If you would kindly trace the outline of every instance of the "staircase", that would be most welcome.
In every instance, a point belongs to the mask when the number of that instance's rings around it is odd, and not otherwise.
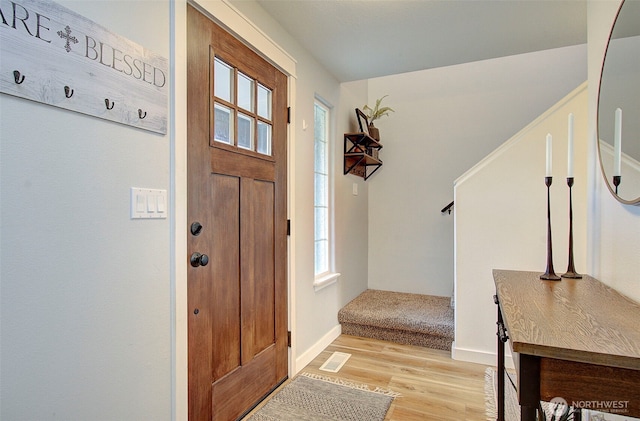
[[[454,337],[454,314],[450,297],[444,297],[384,291],[368,289],[358,296],[339,311],[338,318],[343,334],[385,340],[398,343],[420,346],[443,350],[450,350]]]

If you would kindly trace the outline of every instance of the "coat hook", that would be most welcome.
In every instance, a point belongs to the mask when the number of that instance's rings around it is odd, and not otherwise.
[[[20,74],[21,73],[17,70],[15,70],[13,71],[15,83],[18,84],[22,84],[25,79],[25,76]]]
[[[146,117],[147,113],[146,110],[143,114],[143,111],[140,109],[138,109],[138,114],[140,119],[144,119]]]
[[[73,96],[74,92],[75,91],[68,86],[64,86],[64,89],[66,98],[70,98]]]
[[[110,110],[114,108],[115,104],[115,102],[111,102],[107,97],[105,100],[105,103],[107,110]]]

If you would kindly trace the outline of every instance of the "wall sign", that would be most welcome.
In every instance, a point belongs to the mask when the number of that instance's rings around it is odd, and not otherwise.
[[[0,0],[0,92],[159,133],[167,134],[167,102],[169,83],[168,60],[64,7],[51,1],[35,0]]]

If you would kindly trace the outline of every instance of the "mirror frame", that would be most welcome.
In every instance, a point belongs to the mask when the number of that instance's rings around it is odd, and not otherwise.
[[[608,189],[615,199],[626,205],[640,205],[640,196],[634,199],[624,199],[617,194],[612,184],[608,179],[603,163],[602,154],[600,145],[601,141],[600,136],[600,126],[599,122],[600,118],[600,101],[601,97],[603,76],[604,72],[612,36],[621,11],[624,5],[627,0],[622,0],[619,6],[614,20],[610,30],[605,51],[600,74],[598,94],[597,109],[596,122],[597,148],[601,174]]]

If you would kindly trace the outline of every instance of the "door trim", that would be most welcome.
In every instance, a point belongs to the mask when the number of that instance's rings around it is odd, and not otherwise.
[[[171,340],[171,420],[176,421],[188,421],[187,318],[187,262],[184,258],[187,254],[187,70],[186,46],[187,42],[187,3],[194,6],[242,40],[288,76],[288,104],[292,109],[292,116],[287,132],[288,168],[287,195],[288,218],[295,214],[293,193],[295,184],[295,109],[296,61],[288,53],[264,33],[245,16],[225,0],[199,1],[177,0],[170,2],[170,64],[174,65],[170,78],[173,93],[170,97],[170,177],[169,200],[171,272],[170,276],[171,300],[170,320]],[[289,330],[293,332],[292,346],[289,350],[289,377],[299,370],[295,365],[295,317],[295,283],[292,278],[295,273],[295,223],[293,223],[288,242],[288,285],[289,305],[288,310]]]

